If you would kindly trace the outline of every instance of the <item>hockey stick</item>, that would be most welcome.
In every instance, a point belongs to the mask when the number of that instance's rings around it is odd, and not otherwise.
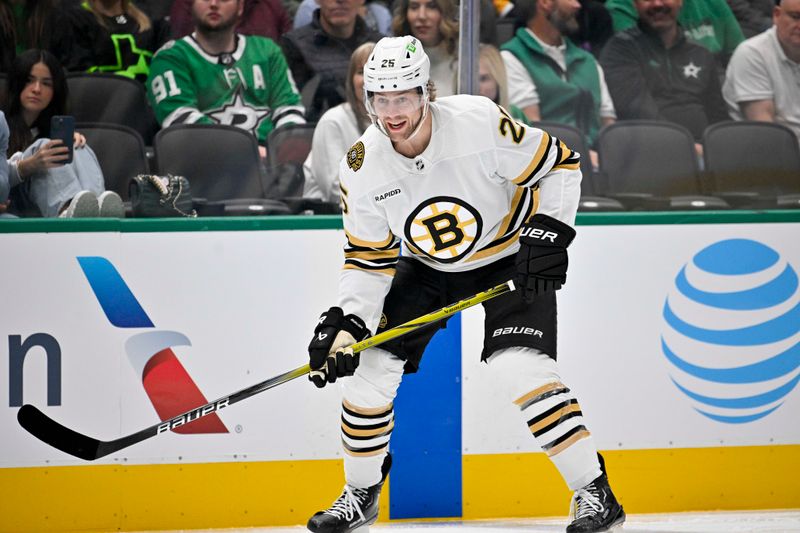
[[[17,417],[20,425],[31,434],[45,443],[66,453],[88,461],[95,460],[213,413],[233,404],[304,375],[310,371],[309,364],[297,368],[235,392],[129,435],[107,441],[98,440],[70,429],[49,417],[33,405],[25,404],[19,409]],[[485,291],[402,324],[359,342],[352,346],[354,352],[360,352],[368,348],[376,346],[446,318],[458,312],[515,289],[513,282],[509,281]]]

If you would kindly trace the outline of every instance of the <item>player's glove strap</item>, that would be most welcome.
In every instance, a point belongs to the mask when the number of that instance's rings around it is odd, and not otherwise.
[[[309,378],[317,387],[324,387],[326,383],[334,383],[338,377],[349,376],[353,374],[359,362],[359,354],[354,354],[350,346],[356,342],[367,338],[370,334],[363,320],[359,317],[353,314],[344,315],[342,309],[338,307],[332,307],[322,314],[314,331],[314,335],[309,345],[309,363],[312,370],[309,374]]]
[[[560,289],[565,283],[568,264],[567,248],[577,234],[572,227],[556,219],[544,214],[536,214],[520,229],[520,249],[516,258],[517,274],[515,278],[515,284],[522,297],[527,301],[532,300],[536,295]]]

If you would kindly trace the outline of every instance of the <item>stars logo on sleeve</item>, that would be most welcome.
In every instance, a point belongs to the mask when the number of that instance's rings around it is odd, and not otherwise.
[[[699,79],[699,74],[702,68],[696,65],[691,61],[688,64],[683,66],[683,74],[686,79],[690,78]]]

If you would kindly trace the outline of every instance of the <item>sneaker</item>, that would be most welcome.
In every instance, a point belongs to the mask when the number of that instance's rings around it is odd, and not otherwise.
[[[99,214],[98,198],[90,191],[84,190],[75,195],[69,202],[66,208],[64,208],[58,216],[61,218],[88,218],[97,217]]]
[[[606,532],[623,523],[626,517],[623,509],[616,499],[610,488],[606,474],[604,473],[592,482],[576,491],[572,498],[570,517],[574,519],[566,529],[567,533],[587,533]]]
[[[124,218],[125,214],[125,209],[121,197],[116,192],[110,191],[105,191],[98,197],[99,209],[99,216],[107,218]]]
[[[350,533],[357,530],[361,530],[359,533],[368,531],[368,526],[372,524],[377,520],[379,508],[379,496],[389,470],[391,466],[391,455],[387,454],[382,469],[382,478],[379,483],[367,488],[356,488],[346,483],[342,493],[329,509],[315,513],[309,520],[307,526],[308,530],[315,533]]]

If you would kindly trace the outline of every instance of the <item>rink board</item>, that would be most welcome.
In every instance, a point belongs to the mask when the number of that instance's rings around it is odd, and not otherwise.
[[[15,251],[3,260],[5,306],[0,311],[0,432],[0,531],[134,530],[300,524],[341,490],[337,388],[316,391],[303,378],[218,413],[222,433],[163,435],[89,465],[49,448],[20,429],[15,419],[19,397],[78,431],[109,440],[158,422],[154,400],[169,407],[175,399],[150,397],[142,378],[143,355],[125,347],[133,336],[153,337],[169,344],[175,360],[208,401],[303,364],[309,328],[334,299],[343,237],[337,217],[310,219],[259,219],[175,221],[60,221],[14,222],[0,228],[2,249]],[[702,382],[686,381],[664,355],[661,340],[668,328],[663,310],[681,269],[702,249],[727,239],[747,239],[771,248],[786,266],[800,270],[800,214],[776,213],[581,217],[579,236],[570,250],[570,280],[560,295],[560,363],[564,380],[575,390],[599,448],[605,451],[615,488],[629,512],[800,507],[796,472],[800,471],[800,393],[791,385],[800,371],[796,363],[780,376],[746,390],[724,391]],[[405,380],[396,407],[398,423],[392,446],[397,458],[381,518],[555,516],[565,514],[569,495],[547,458],[535,450],[526,428],[479,361],[482,311],[472,309],[451,322],[424,361],[426,372]],[[698,392],[734,399],[778,391],[767,415],[747,423],[722,423],[699,413],[697,403],[675,385],[691,383]],[[95,265],[112,266],[151,324],[123,325],[100,305],[102,277],[77,258],[95,258]],[[761,355],[739,350],[727,366],[757,364]],[[789,337],[774,344],[800,345],[800,333]],[[44,341],[21,357],[24,341]],[[789,306],[799,298],[797,290],[788,298]]]

